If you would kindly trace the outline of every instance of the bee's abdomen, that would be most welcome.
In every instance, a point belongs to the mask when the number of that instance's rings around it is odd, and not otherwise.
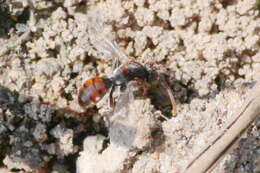
[[[86,106],[92,103],[94,103],[100,100],[106,93],[111,86],[112,84],[111,80],[107,78],[95,77],[90,79],[89,79],[84,82],[83,86],[79,89],[78,100],[80,106]]]

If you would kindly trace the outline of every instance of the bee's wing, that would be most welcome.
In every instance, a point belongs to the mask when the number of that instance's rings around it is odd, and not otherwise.
[[[133,86],[130,81],[130,83],[128,83],[126,88],[120,95],[115,106],[112,117],[111,118],[111,122],[115,121],[114,120],[120,116],[127,116],[129,113],[130,109],[130,105],[131,103],[134,99],[133,89],[132,88]]]
[[[115,58],[116,61],[125,62],[129,61],[127,55],[121,50],[119,46],[116,42],[114,38],[112,36],[111,32],[108,27],[105,26],[104,22],[97,18],[90,18],[89,21],[89,30],[90,40],[94,46],[98,51],[102,53],[108,58]]]

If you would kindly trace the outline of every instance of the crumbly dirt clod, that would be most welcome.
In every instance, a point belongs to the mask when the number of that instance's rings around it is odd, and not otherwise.
[[[5,168],[28,172],[36,171],[41,172],[107,172],[178,172],[184,169],[187,164],[225,125],[235,109],[241,106],[249,85],[260,78],[259,26],[259,0],[221,0],[217,1],[205,0],[184,0],[180,1],[166,0],[134,0],[130,1],[116,0],[99,1],[95,0],[56,0],[52,1],[36,0],[0,0],[0,162]],[[82,108],[77,104],[77,93],[84,80],[94,76],[110,76],[114,58],[101,37],[105,35],[110,40],[115,40],[128,57],[142,64],[154,64],[159,71],[165,74],[176,99],[178,112],[176,117],[165,117],[162,109],[156,110],[160,105],[143,96],[137,98],[115,116],[112,112],[106,97],[94,107]],[[218,173],[227,172],[259,172],[259,160],[257,156],[259,150],[259,118],[241,139],[238,148],[224,158],[214,171]],[[101,32],[92,27],[96,19],[102,22]],[[126,57],[121,57],[120,61],[124,62]]]

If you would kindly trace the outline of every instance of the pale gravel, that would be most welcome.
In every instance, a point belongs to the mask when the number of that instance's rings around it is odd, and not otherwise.
[[[129,113],[130,118],[115,119],[121,125],[107,127],[110,144],[101,154],[97,151],[89,151],[87,145],[93,146],[98,145],[101,140],[99,134],[86,136],[84,148],[78,159],[78,170],[85,170],[93,172],[101,172],[105,170],[112,172],[150,172],[154,171],[167,172],[180,172],[199,150],[204,147],[225,124],[231,115],[230,110],[234,109],[242,104],[243,96],[247,89],[241,89],[245,83],[252,83],[260,78],[259,26],[260,28],[259,11],[256,6],[257,0],[247,0],[233,1],[225,7],[219,1],[207,0],[184,0],[180,1],[164,0],[135,0],[131,1],[113,0],[102,1],[92,0],[58,0],[52,1],[6,0],[12,16],[20,16],[26,7],[32,8],[30,17],[24,25],[17,25],[9,30],[8,37],[0,37],[0,85],[20,94],[18,102],[24,104],[23,109],[30,119],[41,122],[31,130],[35,140],[40,144],[48,139],[48,135],[54,137],[56,141],[50,144],[42,146],[43,150],[61,158],[77,152],[78,145],[73,144],[74,131],[70,128],[57,125],[47,132],[46,124],[51,122],[52,112],[61,109],[67,109],[77,112],[85,112],[77,103],[77,91],[85,79],[95,76],[111,76],[112,58],[109,53],[105,52],[102,41],[98,42],[98,36],[93,38],[90,18],[98,18],[107,23],[104,28],[109,34],[109,39],[116,39],[121,48],[130,57],[141,63],[155,62],[159,69],[167,73],[177,101],[178,115],[166,121],[159,121],[160,113],[154,109],[148,99],[136,100],[131,106],[136,108],[135,113]],[[227,155],[217,168],[216,172],[246,171],[257,172],[259,165],[253,152],[257,143],[251,146],[249,141],[259,141],[259,131],[255,124],[244,138],[245,142],[233,154]],[[98,110],[95,114],[94,122],[98,124],[109,111],[108,103],[103,100],[98,105]],[[118,153],[123,153],[122,157],[115,159],[110,169],[107,165],[110,157],[114,157]],[[10,168],[14,165],[7,154],[5,164]],[[64,113],[64,117],[69,118],[76,115],[69,113]],[[46,11],[40,15],[31,15],[36,11]],[[7,127],[12,130],[16,128],[11,122]],[[15,113],[6,111],[6,115],[17,116]],[[8,102],[15,103],[10,98],[17,98],[10,95]],[[91,165],[97,160],[101,165]],[[49,103],[40,107],[38,103]],[[28,101],[28,95],[34,99]],[[246,157],[237,157],[244,153]],[[125,131],[122,136],[117,134]],[[7,101],[3,98],[0,103]]]

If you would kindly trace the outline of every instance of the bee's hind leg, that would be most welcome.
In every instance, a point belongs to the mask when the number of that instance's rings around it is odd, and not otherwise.
[[[172,107],[172,116],[176,116],[177,112],[177,108],[175,99],[174,98],[173,92],[168,83],[166,80],[164,75],[160,75],[160,80],[163,87],[165,88],[170,100]]]

